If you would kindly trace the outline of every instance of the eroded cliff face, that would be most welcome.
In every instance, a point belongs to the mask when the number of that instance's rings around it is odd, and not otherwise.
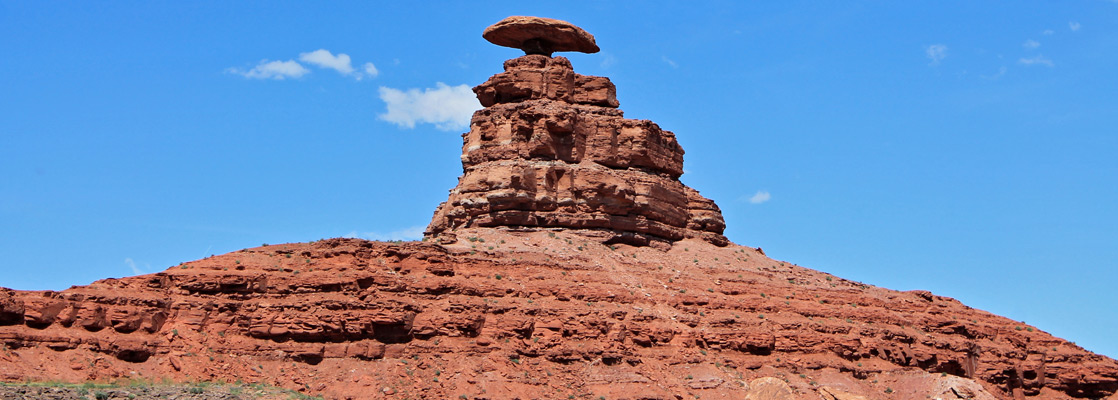
[[[0,380],[220,380],[268,383],[334,399],[401,398],[533,399],[538,398],[680,399],[695,398],[850,400],[865,399],[1021,399],[1118,398],[1118,363],[1034,328],[924,291],[900,292],[865,285],[768,258],[760,250],[730,243],[722,234],[725,224],[717,205],[677,180],[683,171],[683,151],[672,134],[649,121],[624,119],[609,79],[575,74],[567,58],[547,56],[554,51],[597,51],[593,36],[563,21],[512,16],[486,31],[492,41],[533,53],[505,62],[505,70],[474,89],[482,105],[463,140],[463,177],[435,213],[424,242],[389,243],[342,239],[258,247],[182,264],[156,274],[100,281],[59,292],[0,289]]]
[[[567,58],[529,55],[506,61],[504,71],[473,89],[484,108],[473,115],[470,131],[464,135],[462,160],[464,173],[446,202],[439,206],[427,231],[428,237],[468,227],[565,228],[594,231],[607,242],[640,245],[661,245],[687,238],[700,238],[721,246],[729,243],[722,234],[725,224],[718,206],[678,180],[683,171],[683,151],[672,132],[663,130],[652,121],[625,119],[617,104],[615,86],[606,78],[575,74]]]
[[[529,232],[494,228],[460,229],[458,243],[386,243],[344,239],[253,248],[183,264],[156,274],[105,280],[59,292],[0,290],[0,380],[170,379],[263,382],[333,398],[560,398],[659,399],[696,398],[832,399],[927,398],[1104,398],[1118,390],[1118,363],[1026,325],[964,306],[955,300],[923,292],[900,292],[873,287],[770,259],[755,249],[734,245],[718,247],[699,239],[683,239],[666,251],[645,246],[607,245],[567,230]]]

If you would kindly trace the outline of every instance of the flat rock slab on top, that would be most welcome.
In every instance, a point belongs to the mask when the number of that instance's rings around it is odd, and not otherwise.
[[[565,21],[547,18],[524,16],[510,16],[486,28],[483,33],[483,38],[497,45],[521,49],[527,54],[541,54],[550,56],[552,52],[561,51],[573,51],[587,53],[595,53],[600,50],[595,41],[593,35],[578,27]]]

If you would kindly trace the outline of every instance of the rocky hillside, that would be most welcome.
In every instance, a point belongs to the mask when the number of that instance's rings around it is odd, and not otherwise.
[[[101,380],[242,381],[274,385],[328,398],[606,399],[1017,399],[1118,398],[1118,363],[1027,325],[965,306],[954,300],[923,291],[899,292],[866,285],[769,258],[759,249],[732,244],[722,234],[725,224],[716,204],[680,182],[684,152],[673,135],[650,121],[624,119],[609,79],[575,74],[568,59],[551,56],[554,51],[598,51],[593,36],[563,21],[512,16],[487,30],[484,36],[495,43],[524,49],[527,55],[505,62],[505,70],[474,89],[483,105],[463,138],[463,177],[434,215],[425,241],[388,243],[348,239],[264,246],[185,263],[156,274],[105,280],[59,292],[0,289],[0,380]]]
[[[925,292],[897,292],[865,285],[767,258],[756,249],[733,245],[720,247],[698,239],[679,240],[668,251],[600,241],[562,230],[523,231],[506,228],[460,229],[455,243],[385,243],[346,239],[260,247],[186,263],[157,274],[101,281],[61,292],[2,292],[0,380],[155,378],[263,382],[337,398],[364,398],[371,393],[417,398],[626,398],[631,399],[740,398],[758,386],[756,379],[775,378],[793,399],[818,399],[820,395],[910,398],[970,393],[992,399],[1020,396],[1102,398],[1118,389],[1118,364],[1034,328]]]

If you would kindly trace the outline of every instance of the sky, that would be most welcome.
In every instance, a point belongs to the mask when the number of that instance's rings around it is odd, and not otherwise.
[[[650,119],[674,133],[686,151],[684,182],[720,204],[733,242],[762,249],[774,258],[893,290],[926,290],[1031,325],[1102,354],[1118,358],[1118,243],[1118,1],[1102,0],[1024,1],[675,2],[344,2],[138,1],[96,2],[0,1],[0,208],[0,287],[59,290],[105,278],[158,272],[180,263],[253,246],[347,236],[378,240],[417,239],[461,173],[461,136],[478,104],[469,89],[502,70],[502,62],[521,53],[482,40],[481,30],[509,15],[533,15],[568,20],[596,36],[601,53],[566,53],[578,73],[610,77],[627,118]]]

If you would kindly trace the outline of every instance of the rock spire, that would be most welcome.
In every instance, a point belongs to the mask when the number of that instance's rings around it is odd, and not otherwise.
[[[717,205],[677,179],[683,174],[683,150],[672,133],[647,120],[626,119],[618,106],[615,87],[608,78],[575,74],[568,58],[530,53],[504,62],[504,71],[473,89],[484,108],[472,116],[470,131],[465,133],[462,158],[464,173],[446,201],[439,206],[426,232],[430,238],[456,229],[476,227],[555,228],[577,229],[608,242],[660,246],[694,236],[722,246],[729,242],[722,234],[726,224]],[[538,40],[554,51],[576,50],[587,43],[593,46],[593,37],[581,29],[562,21],[530,17],[510,17],[485,30],[485,38],[495,43],[512,47],[526,40]]]

